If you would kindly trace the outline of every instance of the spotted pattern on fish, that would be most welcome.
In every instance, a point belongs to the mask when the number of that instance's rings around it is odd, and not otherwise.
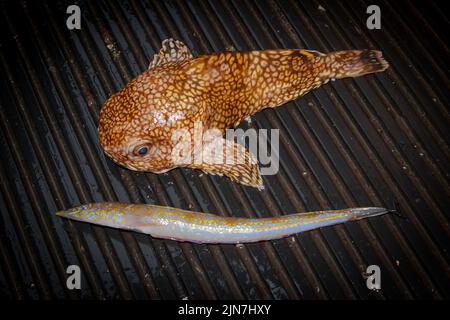
[[[223,142],[223,137],[217,137],[205,144],[222,147],[237,159],[244,159],[246,163],[229,164],[225,163],[213,163],[207,159],[199,163],[177,163],[173,158],[174,147],[178,142],[173,139],[174,132],[179,129],[184,129],[186,135],[194,137],[194,123],[200,123],[204,131],[215,127],[223,134],[225,129],[234,127],[247,117],[263,109],[278,106],[303,95],[331,79],[357,76],[385,70],[388,66],[380,51],[368,50],[357,50],[341,51],[325,54],[316,51],[295,49],[253,51],[245,52],[222,52],[193,57],[188,48],[180,41],[170,39],[163,41],[161,50],[153,59],[148,69],[131,81],[121,90],[109,98],[101,109],[99,125],[99,140],[106,153],[117,163],[132,170],[146,171],[161,173],[181,166],[202,170],[208,173],[223,175],[243,184],[261,188],[262,182],[256,157],[235,142]],[[193,153],[200,151],[192,147]]]

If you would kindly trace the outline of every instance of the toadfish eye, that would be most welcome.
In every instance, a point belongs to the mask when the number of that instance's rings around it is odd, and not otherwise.
[[[142,155],[146,155],[148,151],[148,148],[146,147],[142,147],[138,150],[138,154]]]
[[[146,144],[142,144],[144,145],[140,145],[134,148],[133,153],[137,156],[145,156],[149,154],[150,149],[150,145]]]

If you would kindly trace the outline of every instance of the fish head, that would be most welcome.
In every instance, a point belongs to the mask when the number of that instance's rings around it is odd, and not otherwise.
[[[90,205],[88,204],[84,204],[86,205],[82,205],[66,210],[59,211],[55,214],[59,216],[60,216],[76,218],[82,217],[90,208]]]
[[[170,84],[173,79],[164,79],[164,74],[148,71],[128,83],[122,90],[112,96],[106,101],[101,110],[98,129],[99,133],[99,141],[105,152],[114,162],[126,168],[137,171],[144,171],[156,173],[163,173],[178,166],[172,155],[174,147],[177,143],[174,138],[176,132],[183,130],[191,130],[200,113],[194,111],[193,105],[188,105],[188,100],[180,98],[180,93],[175,91]]]
[[[136,171],[144,171],[156,173],[162,173],[175,168],[171,160],[170,147],[167,143],[157,141],[143,137],[137,136],[139,137],[130,137],[120,144],[120,145],[106,146],[104,148],[105,153],[116,163],[128,169]]]

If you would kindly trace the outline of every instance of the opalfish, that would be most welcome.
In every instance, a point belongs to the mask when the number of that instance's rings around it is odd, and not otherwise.
[[[237,52],[222,52],[194,57],[186,45],[177,40],[167,39],[162,42],[162,49],[154,57],[147,70],[132,80],[121,90],[110,97],[102,107],[98,129],[100,142],[105,152],[117,163],[129,169],[157,173],[162,173],[177,167],[200,169],[207,173],[227,176],[234,181],[262,189],[262,182],[256,157],[239,144],[222,137],[226,129],[234,127],[251,115],[263,109],[278,106],[305,94],[332,79],[360,76],[371,73],[384,71],[389,66],[378,50],[355,50],[339,51],[326,54],[314,50],[290,49]],[[220,134],[199,143],[192,138],[188,149],[189,157],[174,157],[185,136],[194,137],[196,128],[203,134],[210,129],[217,129]],[[210,150],[218,150],[229,156],[225,161],[215,161],[215,156],[206,156]]]
[[[137,204],[115,203],[97,203],[84,205],[56,213],[58,216],[105,226],[144,233],[159,238],[198,243],[243,243],[277,239],[301,232],[353,220],[381,215],[390,212],[386,209],[377,207],[355,208],[339,210],[330,210],[293,214],[267,218],[248,218],[226,217],[211,214],[196,212],[170,207],[145,204]]]

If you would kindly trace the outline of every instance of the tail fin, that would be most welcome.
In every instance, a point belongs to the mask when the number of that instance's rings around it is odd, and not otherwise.
[[[328,54],[325,58],[331,67],[330,73],[330,77],[338,79],[349,77],[356,77],[372,73],[385,71],[389,66],[388,62],[382,57],[382,52],[375,50],[348,50],[346,51],[339,51]]]

